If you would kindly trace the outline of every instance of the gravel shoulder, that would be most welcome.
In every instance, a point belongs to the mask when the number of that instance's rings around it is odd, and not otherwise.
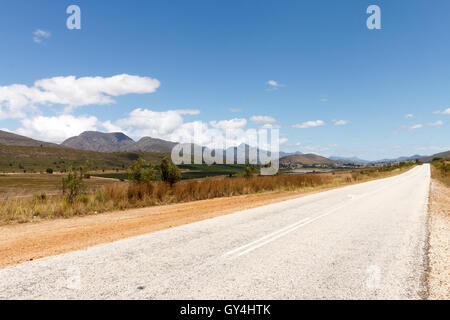
[[[450,300],[450,250],[449,246],[450,240],[450,189],[434,178],[431,183],[429,206],[429,257],[428,292],[428,299],[437,300]]]

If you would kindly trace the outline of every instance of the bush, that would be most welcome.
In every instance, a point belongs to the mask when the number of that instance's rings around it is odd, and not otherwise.
[[[53,174],[53,169],[51,168],[47,168],[46,171],[46,173],[51,174]]]
[[[161,179],[162,181],[167,182],[172,186],[172,185],[181,180],[181,173],[178,167],[171,162],[169,160],[166,156],[165,158],[163,158],[160,165]]]
[[[155,178],[154,170],[150,165],[146,166],[145,161],[141,158],[137,159],[139,160],[134,161],[128,170],[128,179],[132,182],[136,184],[150,184],[152,180],[156,179]]]
[[[251,177],[255,174],[257,173],[257,168],[255,166],[247,164],[245,170],[242,175],[247,178]]]
[[[67,176],[63,177],[62,180],[62,190],[65,197],[68,203],[73,203],[74,200],[80,195],[84,192],[85,188],[82,178],[82,172],[81,169],[79,175],[76,171],[70,170]]]

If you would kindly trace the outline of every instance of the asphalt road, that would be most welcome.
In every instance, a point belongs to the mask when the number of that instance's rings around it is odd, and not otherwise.
[[[0,269],[0,299],[60,298],[65,299],[329,299],[419,299],[424,298],[427,237],[426,215],[430,176],[429,165],[422,165],[398,176],[346,187],[190,224],[90,248]]]

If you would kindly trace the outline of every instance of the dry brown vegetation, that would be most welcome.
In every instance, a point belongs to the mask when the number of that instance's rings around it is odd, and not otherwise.
[[[431,177],[440,181],[446,185],[448,188],[450,185],[450,160],[448,159],[437,159],[432,162],[431,167]]]
[[[0,174],[0,201],[16,198],[32,198],[34,194],[45,192],[47,196],[58,195],[62,195],[61,184],[62,174],[54,173],[55,174],[37,173],[20,173],[18,174]],[[92,176],[88,179],[85,179],[84,182],[88,190],[93,190],[105,185],[118,183],[118,179],[112,179]]]
[[[401,169],[393,167],[389,170],[383,169],[370,169],[318,174],[306,174],[267,176],[256,176],[248,178],[235,177],[231,178],[225,177],[209,178],[194,180],[182,181],[172,186],[162,182],[154,182],[150,184],[130,184],[126,183],[103,186],[84,194],[79,195],[75,201],[71,202],[62,196],[49,197],[44,194],[37,194],[31,199],[14,199],[0,202],[0,224],[21,223],[43,219],[62,218],[95,214],[109,211],[176,203],[215,198],[266,192],[276,192],[300,190],[312,190],[360,182],[383,177],[402,172],[407,168],[407,166]]]

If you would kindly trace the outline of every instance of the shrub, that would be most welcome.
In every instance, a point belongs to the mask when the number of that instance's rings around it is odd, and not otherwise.
[[[247,178],[251,177],[255,174],[257,173],[257,168],[255,166],[247,164],[244,173],[243,171],[243,176]]]
[[[78,196],[84,192],[85,188],[82,178],[82,170],[78,175],[76,171],[70,170],[67,176],[63,177],[62,180],[62,190],[65,197],[68,203],[73,203],[73,202]]]
[[[53,169],[51,168],[47,168],[46,171],[46,173],[51,174],[53,174]]]
[[[155,176],[154,173],[154,169],[150,166],[146,166],[145,161],[141,158],[140,158],[135,161],[131,165],[128,170],[128,179],[132,182],[136,184],[150,184],[152,180],[154,180]]]
[[[166,156],[165,158],[163,158],[160,165],[161,179],[162,181],[167,182],[172,186],[172,185],[181,180],[181,173],[178,167],[171,162],[169,160]]]

